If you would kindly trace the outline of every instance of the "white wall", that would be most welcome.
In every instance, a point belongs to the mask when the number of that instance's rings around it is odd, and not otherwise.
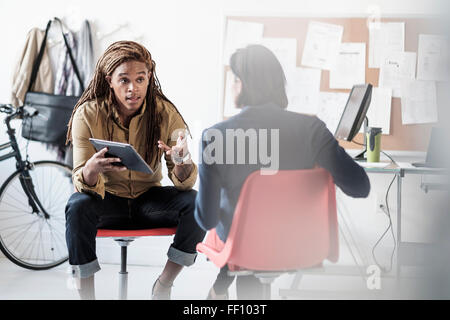
[[[94,30],[106,34],[120,24],[128,23],[128,26],[119,32],[97,42],[96,51],[97,57],[112,41],[143,35],[141,42],[149,49],[157,63],[157,72],[165,92],[182,111],[189,123],[193,124],[199,114],[203,126],[213,123],[219,119],[217,106],[219,82],[218,74],[222,36],[222,24],[223,14],[305,15],[325,16],[330,15],[349,15],[366,16],[377,7],[382,15],[409,15],[440,14],[440,1],[421,0],[373,1],[343,0],[339,1],[309,0],[300,1],[292,0],[220,0],[213,1],[203,0],[133,1],[130,6],[124,6],[123,1],[112,0],[107,3],[98,1],[76,0],[61,1],[53,0],[36,1],[0,1],[0,16],[3,26],[0,30],[0,38],[3,43],[0,62],[2,73],[0,80],[0,102],[6,102],[10,100],[11,79],[14,67],[22,48],[27,32],[34,27],[44,28],[48,19],[57,16],[62,17],[71,29],[77,30],[84,17],[92,22]]]
[[[0,39],[2,46],[0,53],[0,102],[9,102],[11,79],[15,63],[21,51],[28,30],[34,27],[44,28],[48,19],[57,16],[62,17],[71,29],[77,30],[83,17],[89,20],[93,23],[94,38],[98,32],[106,34],[118,25],[128,22],[128,26],[107,38],[96,41],[96,57],[112,42],[121,39],[139,39],[151,52],[157,64],[157,73],[165,93],[177,106],[193,130],[194,136],[198,137],[201,130],[219,120],[218,103],[219,97],[221,49],[224,14],[260,15],[357,16],[366,16],[371,12],[379,10],[382,15],[428,15],[439,14],[443,1],[417,0],[344,0],[307,0],[301,1],[289,0],[201,0],[131,1],[127,2],[114,0],[104,1],[71,0],[63,1],[51,0],[31,1],[1,1],[0,2]],[[375,210],[379,197],[383,197],[387,184],[387,177],[371,177],[373,190],[368,200],[346,201],[353,210],[355,232],[361,237],[363,243],[371,245],[384,230],[386,223],[386,218]],[[417,198],[422,193],[417,188],[416,181],[411,181],[407,202]],[[0,163],[0,180],[4,180],[6,173],[12,171],[13,162]],[[48,154],[41,154],[42,146],[32,143],[32,159],[48,157]],[[159,253],[156,258],[145,259],[146,262],[162,261]],[[0,141],[6,139],[3,130],[0,131]],[[197,145],[197,138],[190,146],[195,150]],[[170,240],[156,240],[167,245]],[[147,244],[147,240],[143,240],[139,243]],[[141,250],[147,250],[143,244]],[[393,189],[391,195],[396,194]],[[105,259],[110,259],[108,254]]]

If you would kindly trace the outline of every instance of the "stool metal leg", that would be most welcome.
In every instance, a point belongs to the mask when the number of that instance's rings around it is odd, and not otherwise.
[[[121,249],[121,265],[119,273],[119,300],[127,300],[128,292],[128,282],[127,261],[127,247],[132,240],[126,240],[120,239],[115,241],[120,245]]]
[[[121,246],[121,265],[120,274],[127,274],[127,246],[125,245],[123,246]]]
[[[283,272],[257,272],[259,273],[255,273],[255,277],[258,278],[262,285],[262,291],[263,299],[266,300],[271,300],[271,285],[274,281],[276,277],[280,276]]]
[[[263,299],[266,300],[271,300],[271,283],[262,283],[262,291]]]
[[[126,269],[127,263],[127,246],[121,246],[121,269],[119,273],[119,300],[127,300],[128,278],[128,273]]]

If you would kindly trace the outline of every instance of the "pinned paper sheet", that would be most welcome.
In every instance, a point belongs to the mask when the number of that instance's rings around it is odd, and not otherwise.
[[[310,22],[308,28],[302,59],[302,65],[322,69],[330,70],[332,66],[334,66],[336,60],[336,56],[339,50],[343,32],[343,26],[339,25],[316,22]]]
[[[260,44],[266,47],[272,51],[275,55],[279,61],[282,66],[285,73],[288,69],[296,67],[297,53],[297,40],[293,38],[262,38]]]
[[[369,24],[369,62],[368,64],[369,68],[380,68],[383,59],[386,54],[392,52],[404,52],[405,26],[404,22],[394,22],[382,23],[378,22]]]
[[[286,86],[289,104],[287,110],[307,114],[317,114],[318,108],[321,74],[321,69],[303,68],[294,68],[296,69],[291,69],[286,73],[287,81],[287,86]]]
[[[418,62],[417,79],[422,80],[449,81],[449,70],[450,66],[449,59],[449,43],[447,37],[438,35],[429,35],[419,34],[418,57]]]
[[[416,63],[416,52],[389,52],[385,57],[380,69],[379,87],[383,87],[392,88],[392,96],[400,98],[401,96],[401,84],[402,82],[415,79]]]
[[[330,82],[329,87],[336,89],[351,89],[356,84],[365,84],[365,71],[366,43],[341,43],[336,59],[336,64],[330,69]]]
[[[226,34],[226,38],[224,52],[224,64],[227,65],[229,64],[229,60],[232,54],[239,48],[243,48],[249,44],[259,43],[263,37],[264,25],[259,23],[243,22],[242,21],[228,20],[227,23]]]
[[[406,81],[402,83],[402,97],[401,101],[402,117],[402,124],[434,123],[438,121],[437,112],[437,108],[436,85],[434,81],[429,81],[414,80],[410,81]]]
[[[366,116],[368,119],[368,123],[369,127],[378,127],[382,128],[382,134],[390,134],[391,103],[392,101],[392,89],[388,88],[380,88],[374,87],[372,90],[371,101]],[[364,129],[362,125],[359,132],[363,133]]]
[[[317,117],[323,121],[324,121],[327,127],[332,134],[334,134],[338,125],[350,93],[321,92],[320,91]]]
[[[230,117],[239,113],[240,109],[236,108],[234,101],[233,90],[233,84],[235,77],[232,71],[228,70],[226,74],[226,78],[225,83],[226,83],[224,95],[224,109],[223,113],[225,117]]]

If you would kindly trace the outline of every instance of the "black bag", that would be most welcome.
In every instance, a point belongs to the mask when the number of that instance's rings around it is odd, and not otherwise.
[[[32,118],[27,118],[23,120],[22,127],[22,137],[30,140],[37,141],[64,146],[67,132],[67,125],[72,113],[73,109],[80,97],[78,96],[70,96],[60,95],[38,92],[32,92],[31,89],[36,79],[38,71],[45,49],[47,37],[52,21],[51,19],[47,25],[45,35],[40,48],[37,58],[34,62],[29,86],[24,101],[24,105],[33,107],[39,111],[38,115]],[[81,87],[84,92],[84,86],[82,81],[76,64],[67,40],[63,31],[61,21],[57,18],[54,19],[59,22],[66,47],[76,75]]]

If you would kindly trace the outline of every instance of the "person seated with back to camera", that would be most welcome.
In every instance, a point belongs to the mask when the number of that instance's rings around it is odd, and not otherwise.
[[[230,65],[234,78],[232,88],[235,106],[241,109],[240,113],[203,131],[199,168],[199,191],[196,199],[195,218],[203,230],[216,229],[216,234],[209,234],[219,250],[226,242],[241,189],[246,179],[252,172],[263,169],[286,170],[311,169],[318,166],[327,170],[332,176],[335,184],[346,194],[352,197],[367,197],[370,190],[370,183],[366,172],[347,154],[321,120],[316,117],[284,110],[288,104],[285,87],[286,79],[281,65],[273,53],[263,45],[250,45],[237,51],[230,57]],[[258,299],[262,290],[259,280],[253,276],[239,276],[236,284],[238,299]],[[215,282],[208,294],[208,299],[227,299],[228,289],[235,277],[227,275],[228,268],[226,264],[220,271]],[[270,157],[261,153],[261,139],[265,139],[267,146],[264,150],[270,151]],[[249,138],[249,145],[244,144],[238,145],[234,144],[236,138],[241,140]],[[236,154],[238,159],[257,159],[253,161],[234,163]],[[250,153],[257,151],[254,145],[259,146],[259,158]],[[234,155],[227,157],[229,146]],[[218,146],[218,141],[223,141],[222,145]]]
[[[205,232],[196,224],[194,216],[196,191],[192,189],[197,177],[197,167],[190,159],[184,132],[188,128],[179,112],[163,93],[155,73],[155,63],[147,49],[138,43],[130,41],[119,41],[109,46],[98,62],[92,80],[75,107],[69,123],[68,139],[73,145],[74,162],[73,181],[77,191],[70,198],[66,207],[66,239],[73,275],[79,283],[80,298],[95,299],[94,275],[100,268],[96,254],[95,241],[98,228],[115,229],[139,229],[177,226],[176,234],[167,254],[168,259],[161,274],[152,285],[152,299],[169,299],[172,284],[182,268],[193,264],[197,254],[195,246],[204,238]],[[107,147],[97,152],[88,138],[101,139],[131,144],[153,170],[153,174],[127,170],[125,166],[115,166],[112,162],[121,162],[119,158],[106,158]],[[168,175],[175,185],[163,187],[160,182],[162,178],[161,157],[164,152]]]

